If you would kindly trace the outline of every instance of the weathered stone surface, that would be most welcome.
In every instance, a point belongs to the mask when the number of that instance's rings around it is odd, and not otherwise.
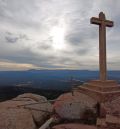
[[[38,104],[28,105],[25,106],[26,109],[30,109],[34,119],[37,124],[40,125],[44,122],[48,115],[49,116],[52,112],[52,106],[48,101],[47,103],[47,99],[43,96],[36,95],[30,94],[22,94],[24,95],[19,95],[16,99],[20,98],[25,99],[31,99],[35,101],[36,102],[38,102]]]
[[[88,96],[79,92],[74,92],[74,93],[73,97],[71,93],[67,93],[60,96],[57,100],[54,105],[55,110],[61,118],[70,119],[81,119],[82,116],[86,109],[90,109],[94,111],[95,111],[94,106],[96,105],[96,101]]]
[[[106,115],[106,123],[107,123],[110,124],[108,123],[119,125],[120,127],[120,117],[110,115]]]
[[[43,124],[50,114],[51,111],[52,113],[52,105],[49,103],[48,103],[46,98],[42,96],[37,95],[29,93],[21,95],[20,95],[12,100],[10,100],[3,102],[0,103],[0,129],[27,129],[27,128],[31,129],[35,129],[36,127],[35,123],[36,124],[39,125]]]
[[[106,115],[106,118],[98,118],[97,120],[97,124],[96,124],[99,129],[120,129],[120,118],[116,116],[110,115]]]
[[[31,99],[37,102],[40,102],[44,101],[43,102],[48,100],[43,96],[42,96],[35,94],[30,93],[26,93],[21,95],[20,95],[13,99],[14,100],[16,100],[20,98],[21,99],[26,99],[24,100],[29,99]]]
[[[104,118],[97,118],[96,125],[96,126],[100,127],[107,128],[106,119]]]
[[[60,125],[54,126],[53,129],[98,129],[94,126],[92,126],[80,124],[62,124]]]
[[[33,120],[32,115],[28,110],[22,109],[2,109],[4,110],[0,110],[0,129],[36,129],[36,126]]]
[[[114,99],[114,97],[112,101],[109,101],[105,103],[102,103],[101,109],[102,107],[106,112],[106,114],[109,114],[115,116],[120,117],[120,95],[119,97]]]

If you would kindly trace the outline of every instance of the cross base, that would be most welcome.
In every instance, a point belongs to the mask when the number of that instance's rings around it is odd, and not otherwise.
[[[108,80],[104,81],[98,80],[91,80],[89,83],[93,85],[93,84],[97,86],[105,87],[108,86],[106,87],[111,86],[116,86],[117,85],[117,81],[113,80]]]
[[[84,83],[84,84],[78,87],[77,91],[85,94],[95,99],[96,100],[98,101],[96,102],[102,102],[111,101],[111,100],[116,98],[116,97],[120,96],[120,85],[118,85],[116,81],[112,80],[101,81],[99,80],[93,80],[87,83]]]

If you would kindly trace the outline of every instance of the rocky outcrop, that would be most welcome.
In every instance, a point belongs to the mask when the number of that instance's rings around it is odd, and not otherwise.
[[[52,111],[52,105],[49,103],[45,97],[29,93],[21,95],[20,95],[14,99],[3,102],[0,103],[0,129],[36,129],[38,125],[39,126],[44,123],[47,118],[48,118]]]
[[[79,92],[74,92],[74,95],[71,94],[73,93],[67,93],[60,96],[55,103],[54,106],[56,112],[61,118],[66,119],[81,119],[84,114],[84,113],[87,109],[91,109],[94,113],[95,111],[94,105],[95,106],[97,102],[93,99],[86,95]]]

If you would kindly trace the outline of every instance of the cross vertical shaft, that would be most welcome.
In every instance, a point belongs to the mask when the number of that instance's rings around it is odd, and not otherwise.
[[[100,75],[100,80],[102,81],[106,81],[107,79],[107,71],[106,56],[106,27],[112,27],[113,25],[113,21],[106,20],[105,15],[102,11],[101,13],[100,11],[99,18],[93,17],[91,19],[91,23],[94,24],[99,25],[99,61]]]
[[[107,78],[107,72],[106,57],[106,31],[105,27],[106,27],[104,23],[100,25],[99,28],[99,62],[100,66],[99,64],[100,70],[100,79],[101,81],[105,81]]]

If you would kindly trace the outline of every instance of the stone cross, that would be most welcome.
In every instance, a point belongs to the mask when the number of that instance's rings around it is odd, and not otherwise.
[[[106,57],[106,27],[112,27],[113,25],[113,21],[106,20],[105,16],[106,15],[102,12],[99,13],[99,18],[93,17],[90,19],[92,25],[93,24],[99,25],[99,60],[100,74],[100,81],[106,81],[107,79],[107,72]]]

